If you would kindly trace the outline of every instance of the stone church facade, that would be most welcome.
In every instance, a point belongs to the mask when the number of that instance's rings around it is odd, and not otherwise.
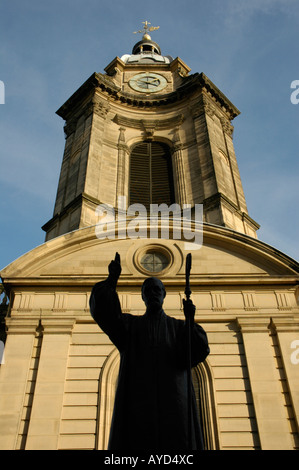
[[[212,450],[269,449],[299,449],[299,263],[257,239],[258,225],[248,213],[233,144],[233,120],[240,112],[203,73],[190,74],[190,68],[180,59],[162,55],[159,45],[152,41],[146,29],[143,38],[134,47],[132,53],[114,59],[105,69],[105,73],[94,73],[57,112],[65,122],[66,140],[53,216],[43,227],[46,233],[46,242],[18,259],[0,272],[10,300],[10,309],[6,320],[7,336],[4,362],[0,367],[0,448],[33,450],[50,449],[103,449],[107,447],[119,361],[118,351],[90,317],[89,296],[93,285],[107,276],[107,265],[118,251],[122,261],[122,274],[117,286],[123,313],[144,314],[140,292],[144,279],[152,274],[160,278],[166,286],[165,312],[171,316],[183,318],[182,300],[184,296],[186,244],[192,233],[202,237],[202,246],[192,250],[191,288],[193,301],[197,307],[195,319],[207,332],[211,352],[205,362],[193,370],[193,380],[204,432],[205,447]],[[134,218],[131,212],[123,221],[123,211],[140,202],[146,207],[163,203],[194,207],[203,206],[203,221],[199,225],[194,217],[188,233],[175,238],[171,216],[169,237],[128,236],[128,228]],[[122,225],[107,222],[105,236],[97,237],[103,214],[97,209],[105,205]],[[146,235],[150,234],[149,219],[139,223]],[[161,231],[161,219],[157,218],[157,229]]]

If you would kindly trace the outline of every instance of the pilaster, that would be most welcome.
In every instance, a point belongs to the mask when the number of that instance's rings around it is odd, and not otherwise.
[[[118,198],[125,196],[128,200],[128,181],[129,175],[128,177],[129,159],[129,150],[125,140],[125,135],[126,127],[119,127],[118,154],[117,177],[117,188],[115,206],[119,205],[118,204]]]
[[[238,321],[242,334],[248,370],[251,389],[259,435],[262,450],[293,450],[293,444],[288,423],[280,381],[279,375],[275,361],[273,347],[271,342],[269,326],[272,319],[265,317],[252,317],[250,318],[239,318]]]
[[[61,418],[67,364],[71,333],[75,322],[73,318],[61,318],[57,319],[45,319],[42,321],[43,333],[43,337],[38,371],[26,444],[26,450],[57,450],[58,446],[59,433]]]
[[[295,320],[294,318],[282,317],[273,317],[273,326],[276,331],[287,382],[297,428],[297,431],[299,435],[299,319]]]
[[[179,128],[176,128],[174,132],[173,145],[174,143],[173,156],[173,164],[175,184],[176,196],[176,200],[181,207],[185,204],[187,204],[185,181],[186,177],[182,152],[182,144],[180,139]]]
[[[36,332],[39,323],[39,319],[13,318],[6,319],[7,333],[7,337],[5,347],[5,363],[1,365],[0,370],[0,450],[15,450],[21,421],[27,384]]]

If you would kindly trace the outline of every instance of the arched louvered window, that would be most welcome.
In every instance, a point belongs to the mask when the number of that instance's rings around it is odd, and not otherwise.
[[[157,142],[144,142],[135,146],[131,154],[130,165],[130,186],[129,191],[130,205],[137,203],[142,204],[148,209],[151,204],[160,204],[164,203],[170,205],[175,202],[171,156],[169,148],[167,145]]]

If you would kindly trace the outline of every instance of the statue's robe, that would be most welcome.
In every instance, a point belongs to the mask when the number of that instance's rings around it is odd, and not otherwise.
[[[151,450],[176,451],[188,449],[188,415],[187,370],[187,333],[185,321],[167,316],[163,311],[156,315],[146,313],[140,316],[122,313],[118,296],[115,289],[108,280],[95,284],[91,294],[90,303],[91,315],[120,351],[120,365],[108,450]],[[205,360],[209,352],[207,336],[202,327],[194,323],[191,335],[191,363],[192,367]],[[203,449],[203,444],[194,391],[192,385],[192,450]]]

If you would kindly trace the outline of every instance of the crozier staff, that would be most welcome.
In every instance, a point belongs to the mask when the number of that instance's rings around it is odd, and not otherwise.
[[[140,316],[122,313],[116,289],[118,279],[121,273],[120,255],[116,252],[115,259],[108,265],[109,274],[106,280],[98,283],[93,287],[90,300],[91,315],[120,351],[120,366],[108,450],[155,450],[174,451],[190,449],[188,441],[188,362],[186,352],[188,345],[188,332],[185,321],[173,318],[164,313],[163,304],[166,293],[163,283],[159,279],[152,277],[145,280],[142,287],[142,298],[146,307],[146,313]],[[184,302],[184,313],[186,318],[191,318],[190,345],[191,367],[205,360],[209,352],[208,340],[204,329],[194,322],[195,305],[189,300]],[[194,391],[192,385],[191,396],[191,450],[203,449],[202,437],[196,405]]]

